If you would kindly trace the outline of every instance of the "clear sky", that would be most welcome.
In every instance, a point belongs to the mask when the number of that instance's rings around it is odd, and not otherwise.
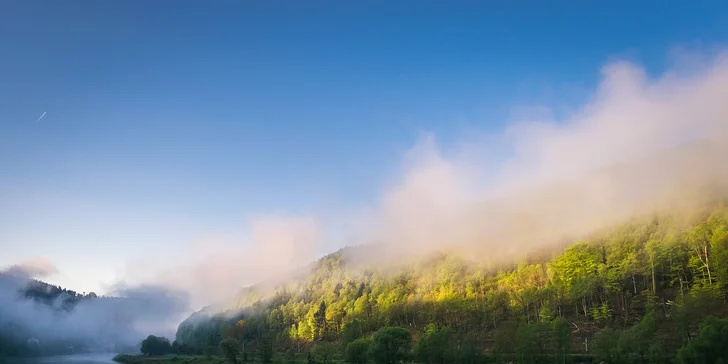
[[[659,73],[671,48],[720,45],[728,41],[728,2],[722,1],[220,1],[9,1],[0,1],[0,267],[45,256],[62,272],[50,280],[81,291],[100,290],[100,284],[120,279],[127,261],[139,256],[164,258],[199,238],[246,230],[245,219],[252,214],[311,214],[326,216],[373,201],[422,131],[434,132],[445,146],[475,129],[488,131],[502,128],[518,105],[548,105],[558,110],[583,100],[598,80],[600,66],[616,56],[632,59]]]

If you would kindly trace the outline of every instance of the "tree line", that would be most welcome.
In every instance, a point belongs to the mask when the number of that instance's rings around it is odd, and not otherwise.
[[[700,212],[650,216],[607,229],[565,247],[531,254],[516,264],[495,265],[468,262],[452,254],[438,254],[395,271],[350,269],[345,249],[320,259],[306,278],[282,285],[271,293],[252,287],[230,305],[207,318],[198,313],[180,325],[175,340],[199,352],[213,347],[219,352],[221,341],[236,349],[235,359],[266,353],[292,358],[310,357],[322,363],[334,358],[349,358],[351,362],[389,362],[406,359],[424,363],[482,362],[486,360],[513,360],[523,363],[599,360],[616,363],[701,362],[698,358],[712,350],[710,343],[722,337],[728,289],[728,210],[723,203]],[[407,357],[382,356],[372,348],[382,336],[402,338]]]
[[[16,321],[8,307],[1,307],[0,312],[0,357],[24,357],[63,354],[69,353],[72,346],[76,350],[86,350],[86,343],[72,338],[46,340],[42,332],[35,332],[26,327],[24,322]],[[10,298],[13,304],[21,304],[25,301],[31,302],[60,315],[73,311],[78,304],[86,300],[91,300],[100,298],[94,293],[81,293],[33,279],[20,278],[4,273],[0,273],[0,294]],[[37,338],[43,338],[42,346],[36,343]]]

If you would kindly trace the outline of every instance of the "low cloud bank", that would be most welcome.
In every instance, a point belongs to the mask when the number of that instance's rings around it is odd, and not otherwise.
[[[130,264],[127,274],[129,281],[146,283],[188,293],[191,306],[196,309],[233,298],[245,286],[278,277],[316,259],[322,245],[324,237],[321,225],[314,218],[300,217],[259,216],[251,219],[248,224],[250,232],[246,236],[222,239],[204,239],[191,246],[182,262],[152,262],[136,261]]]
[[[50,353],[74,352],[78,350],[113,351],[135,346],[149,333],[173,335],[180,318],[190,310],[186,294],[176,292],[164,287],[143,286],[139,287],[118,287],[113,297],[82,296],[70,291],[64,292],[35,280],[56,271],[51,262],[45,261],[43,265],[31,264],[19,264],[0,271],[0,334],[23,342],[30,338],[38,339],[42,352]]]
[[[660,75],[650,76],[637,64],[620,60],[601,67],[601,80],[588,101],[563,119],[548,118],[549,112],[537,113],[548,117],[516,119],[499,133],[485,136],[481,143],[497,142],[497,148],[470,140],[441,149],[435,135],[424,133],[420,141],[405,156],[402,171],[396,182],[383,188],[380,199],[369,206],[358,206],[337,216],[357,216],[345,224],[355,243],[380,242],[376,252],[366,258],[388,261],[444,249],[483,259],[508,259],[549,244],[575,238],[643,214],[696,207],[711,198],[724,197],[728,183],[728,60],[724,52],[690,58],[691,62],[679,62]],[[325,231],[335,230],[325,218],[268,216],[250,221],[251,235],[237,239],[212,239],[189,249],[187,263],[159,269],[132,265],[135,279],[190,292],[192,308],[228,299],[244,286],[279,276],[318,257]]]
[[[563,120],[545,119],[518,120],[496,137],[513,151],[508,158],[498,163],[489,163],[489,155],[465,152],[447,155],[439,149],[432,136],[426,136],[412,152],[411,163],[399,182],[385,192],[378,215],[373,218],[379,228],[377,239],[388,242],[392,251],[406,254],[446,248],[460,248],[469,254],[476,250],[491,256],[512,256],[561,239],[577,238],[596,230],[640,215],[700,205],[708,198],[724,196],[728,185],[728,59],[723,52],[698,66],[686,70],[676,67],[657,77],[649,78],[643,69],[632,63],[620,61],[606,65],[602,70],[602,80],[589,102]],[[462,146],[467,151],[479,149]]]

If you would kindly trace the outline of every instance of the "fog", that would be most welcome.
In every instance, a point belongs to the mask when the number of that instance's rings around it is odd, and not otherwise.
[[[510,121],[503,130],[442,147],[435,135],[424,132],[419,142],[405,155],[400,173],[382,188],[379,199],[366,206],[354,206],[332,218],[309,215],[296,216],[264,215],[249,219],[250,234],[243,237],[205,238],[189,248],[180,261],[149,264],[139,261],[130,262],[125,284],[119,284],[114,291],[126,299],[83,302],[67,317],[59,318],[26,302],[18,302],[4,291],[0,293],[2,316],[28,323],[33,329],[56,335],[100,336],[119,315],[130,322],[129,339],[138,333],[162,332],[194,309],[231,298],[242,287],[289,273],[320,256],[329,230],[345,230],[348,239],[340,245],[380,242],[375,257],[388,259],[445,250],[485,259],[507,259],[555,242],[583,237],[591,232],[645,214],[683,210],[699,206],[711,198],[725,197],[728,175],[728,56],[721,52],[698,56],[689,64],[677,62],[659,75],[650,75],[637,64],[625,61],[613,61],[601,67],[601,80],[586,102],[564,117],[523,117]]]
[[[70,296],[62,293],[49,304],[27,299],[22,292],[35,282],[34,278],[41,279],[57,270],[49,261],[19,263],[0,272],[0,333],[10,337],[14,337],[22,342],[36,340],[42,353],[76,352],[80,351],[108,352],[136,349],[142,338],[150,334],[173,335],[175,327],[183,313],[189,312],[188,300],[185,293],[175,292],[167,288],[150,286],[126,287],[119,286],[113,293],[113,297],[102,297],[81,299],[69,311],[63,308]],[[42,286],[37,292],[50,293],[50,286]]]
[[[511,120],[503,130],[441,147],[435,135],[424,131],[419,141],[404,157],[400,173],[384,186],[378,200],[367,206],[356,206],[332,219],[311,216],[293,217],[270,216],[249,222],[254,231],[262,231],[247,242],[223,241],[190,251],[189,265],[173,267],[147,275],[156,283],[188,290],[196,302],[224,300],[240,287],[282,274],[313,259],[321,249],[324,230],[346,229],[349,244],[379,243],[374,258],[387,260],[444,250],[480,259],[511,259],[534,249],[558,242],[577,239],[597,230],[643,215],[687,210],[724,195],[728,181],[728,102],[728,59],[725,52],[703,53],[681,52],[664,72],[650,76],[640,65],[626,61],[612,61],[597,69],[602,78],[585,103],[559,119],[549,112]]]
[[[252,217],[248,222],[251,233],[240,240],[233,238],[214,238],[204,239],[190,246],[186,256],[180,261],[154,262],[148,265],[141,261],[131,261],[126,277],[131,282],[144,282],[190,293],[190,305],[197,310],[206,305],[217,303],[231,299],[245,286],[282,275],[286,274],[294,268],[302,266],[317,258],[324,238],[322,227],[313,217],[283,217],[270,215]]]

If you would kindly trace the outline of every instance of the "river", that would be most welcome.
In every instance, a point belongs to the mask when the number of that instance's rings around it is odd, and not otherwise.
[[[78,355],[70,355],[47,357],[23,360],[16,363],[20,364],[108,364],[115,363],[112,359],[116,354],[80,354]],[[11,363],[9,360],[7,363]],[[2,363],[1,359],[0,363]]]

